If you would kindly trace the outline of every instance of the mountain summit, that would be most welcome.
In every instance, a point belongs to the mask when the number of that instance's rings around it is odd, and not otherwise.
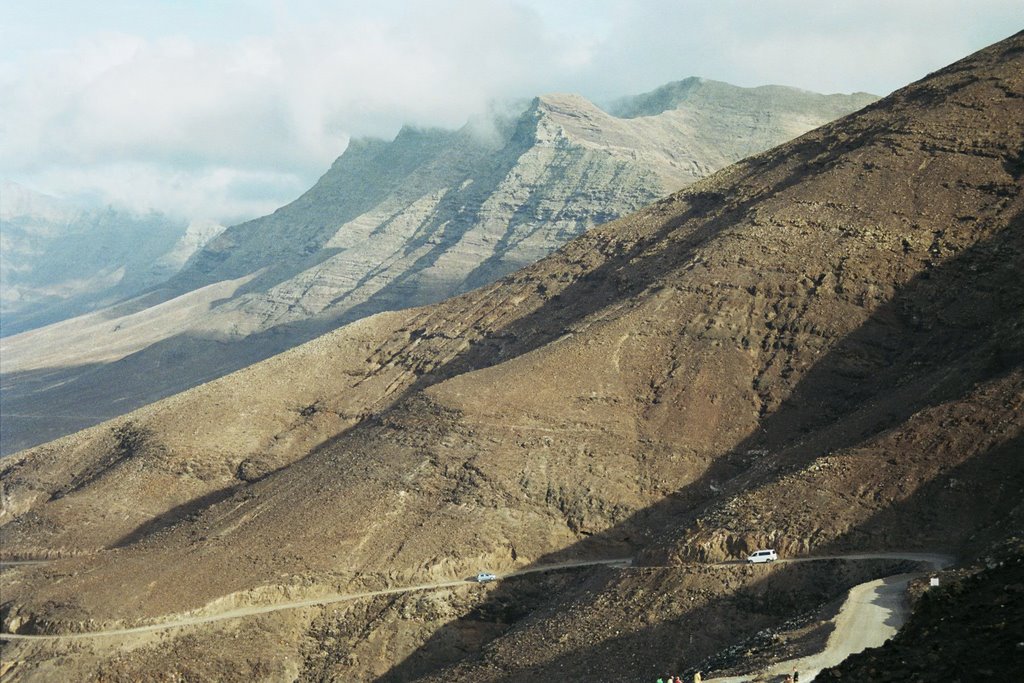
[[[848,587],[908,570],[911,553],[972,560],[1020,530],[1024,420],[1024,128],[1024,32],[910,85],[859,112],[728,168],[630,216],[593,229],[533,266],[438,305],[369,317],[274,358],[108,423],[4,460],[4,553],[15,557],[65,556],[48,566],[20,568],[4,590],[4,630],[54,634],[176,624],[160,638],[130,631],[134,650],[104,641],[45,641],[65,657],[39,654],[42,643],[16,642],[4,653],[25,675],[54,670],[69,678],[145,679],[170,670],[198,678],[403,681],[638,680],[671,671],[724,670],[769,647],[811,647]],[[767,545],[786,558],[839,555],[848,558],[752,567],[729,562]],[[465,577],[533,569],[494,584],[469,584]]]
[[[207,244],[165,285],[105,311],[3,340],[0,352],[4,380],[2,449],[5,453],[72,431],[260,360],[342,324],[377,312],[431,303],[490,282],[536,260],[595,225],[625,215],[751,153],[770,147],[874,100],[870,95],[818,95],[777,87],[771,93],[701,81],[671,108],[652,116],[618,119],[578,96],[553,95],[537,98],[518,114],[474,121],[456,132],[405,127],[392,142],[357,139],[311,190],[273,214],[229,228]]]

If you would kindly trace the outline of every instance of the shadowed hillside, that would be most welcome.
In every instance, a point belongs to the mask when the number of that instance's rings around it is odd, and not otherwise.
[[[1019,637],[1024,627],[1024,549],[1018,537],[984,554],[982,566],[974,566],[959,575],[943,575],[940,589],[920,588],[912,618],[897,636],[883,647],[852,656],[839,667],[823,672],[816,680],[832,683],[853,680],[940,682],[953,679],[991,681],[1013,680],[1018,677],[1024,656]],[[1021,529],[1018,515],[1017,529]]]
[[[1024,425],[1024,197],[1024,34],[1019,34],[896,92],[864,110],[734,166],[628,217],[590,231],[532,267],[435,306],[372,317],[228,377],[4,461],[4,552],[10,555],[78,554],[16,575],[4,590],[4,626],[25,632],[93,630],[285,600],[436,582],[591,558],[632,558],[634,566],[576,568],[479,587],[468,583],[189,627],[155,642],[139,637],[119,650],[94,642],[71,660],[42,659],[32,644],[9,644],[6,654],[26,676],[81,672],[131,680],[167,670],[220,679],[515,681],[578,678],[624,681],[701,667],[742,668],[758,633],[802,619],[821,620],[852,584],[908,569],[898,561],[845,561],[754,567],[710,561],[741,558],[754,547],[776,546],[784,556],[914,550],[972,556],[1010,532],[1022,485],[1020,448]]]
[[[488,283],[536,261],[593,226],[627,214],[752,153],[759,152],[874,101],[870,94],[822,95],[785,87],[741,88],[718,82],[690,78],[655,110],[641,116],[615,117],[576,95],[545,95],[516,113],[481,117],[457,131],[404,128],[393,141],[355,140],[312,189],[274,213],[227,229],[203,248],[170,280],[114,307],[4,340],[0,346],[3,383],[0,453],[6,454],[75,431],[274,355],[344,324],[371,314],[432,303]]]

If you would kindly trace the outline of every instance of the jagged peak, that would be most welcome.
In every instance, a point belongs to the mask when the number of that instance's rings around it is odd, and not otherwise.
[[[534,99],[534,106],[543,109],[560,109],[569,108],[592,109],[599,109],[596,105],[584,96],[574,93],[549,93],[539,96]]]
[[[550,93],[534,98],[529,111],[535,113],[553,115],[559,117],[608,117],[607,113],[592,101],[581,95],[573,93]]]
[[[581,95],[568,93],[551,93],[534,98],[529,109],[523,115],[520,122],[520,129],[516,135],[522,135],[524,126],[529,130],[531,136],[536,137],[539,132],[539,127],[556,128],[571,135],[575,133],[586,137],[586,132],[605,127],[602,121],[610,120],[610,116],[594,103]]]
[[[351,138],[345,152],[358,152],[381,149],[394,144],[401,144],[418,141],[445,138],[455,135],[457,131],[440,127],[428,126],[422,126],[414,124],[403,124],[396,135],[390,139],[375,135],[360,136]]]
[[[607,109],[609,113],[621,118],[636,118],[644,116],[653,116],[675,108],[693,92],[709,81],[700,77],[692,76],[681,80],[667,83],[650,91],[636,95],[621,98],[611,103]]]

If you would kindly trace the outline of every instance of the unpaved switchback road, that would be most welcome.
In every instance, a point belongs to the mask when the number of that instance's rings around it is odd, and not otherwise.
[[[122,636],[159,631],[239,618],[285,610],[324,605],[380,596],[432,590],[475,584],[473,579],[456,580],[346,594],[337,594],[304,600],[285,602],[267,605],[243,607],[214,614],[184,617],[146,625],[90,632],[57,634],[21,634],[0,632],[0,640],[67,640]],[[630,566],[631,558],[611,559],[568,562],[536,566],[496,576],[497,580],[536,573],[601,565],[612,566]]]
[[[325,605],[374,597],[448,588],[474,583],[472,579],[456,580],[346,594],[338,594],[303,600],[239,608],[214,614],[189,616],[168,619],[162,622],[130,627],[89,632],[58,634],[21,634],[0,632],[0,640],[67,640],[124,636],[180,628],[286,610]],[[907,583],[913,575],[900,575],[907,577],[901,582],[883,583],[899,577],[890,577],[859,585],[851,590],[850,596],[837,618],[837,627],[825,651],[818,656],[849,650],[836,663],[852,652],[861,651],[849,649],[845,643],[858,647],[860,642],[869,643],[859,648],[870,647],[877,639],[875,634],[887,620],[899,623],[878,644],[888,638],[905,619],[903,612],[893,618],[893,610],[902,605],[902,595]],[[920,553],[895,553],[889,552],[807,557],[779,560],[780,563],[796,563],[829,560],[866,560],[889,559],[908,560],[925,563],[935,567],[944,567],[952,562],[952,558],[945,555]],[[600,565],[626,568],[632,565],[632,558],[579,561],[540,565],[497,576],[498,580],[535,573]],[[880,583],[887,586],[886,598],[853,601],[855,592]],[[840,621],[848,610],[853,610],[848,618],[852,626],[840,626]],[[726,681],[743,681],[751,679],[747,676],[715,680]],[[842,629],[844,634],[834,646],[832,641]],[[817,665],[816,671],[832,664]],[[738,562],[728,562],[721,565],[734,565]],[[879,608],[871,610],[877,603]]]
[[[894,635],[907,619],[908,610],[905,598],[908,582],[923,574],[919,572],[889,576],[860,584],[852,588],[834,621],[835,626],[823,651],[806,657],[781,662],[749,675],[707,679],[706,683],[738,683],[760,679],[768,680],[798,671],[801,682],[812,681],[822,669],[837,665],[849,656],[871,647],[878,647]],[[949,555],[928,553],[881,553],[794,559],[787,562],[801,562],[816,559],[895,559],[919,562],[937,570],[951,565],[955,559]]]

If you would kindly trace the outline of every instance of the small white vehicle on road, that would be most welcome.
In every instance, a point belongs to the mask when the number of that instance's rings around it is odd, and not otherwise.
[[[765,563],[774,561],[778,559],[777,552],[773,549],[765,549],[763,550],[758,550],[747,557],[747,562],[751,564],[756,563]]]
[[[477,583],[484,583],[496,581],[497,577],[494,573],[484,573],[482,572],[477,574],[476,579]]]

